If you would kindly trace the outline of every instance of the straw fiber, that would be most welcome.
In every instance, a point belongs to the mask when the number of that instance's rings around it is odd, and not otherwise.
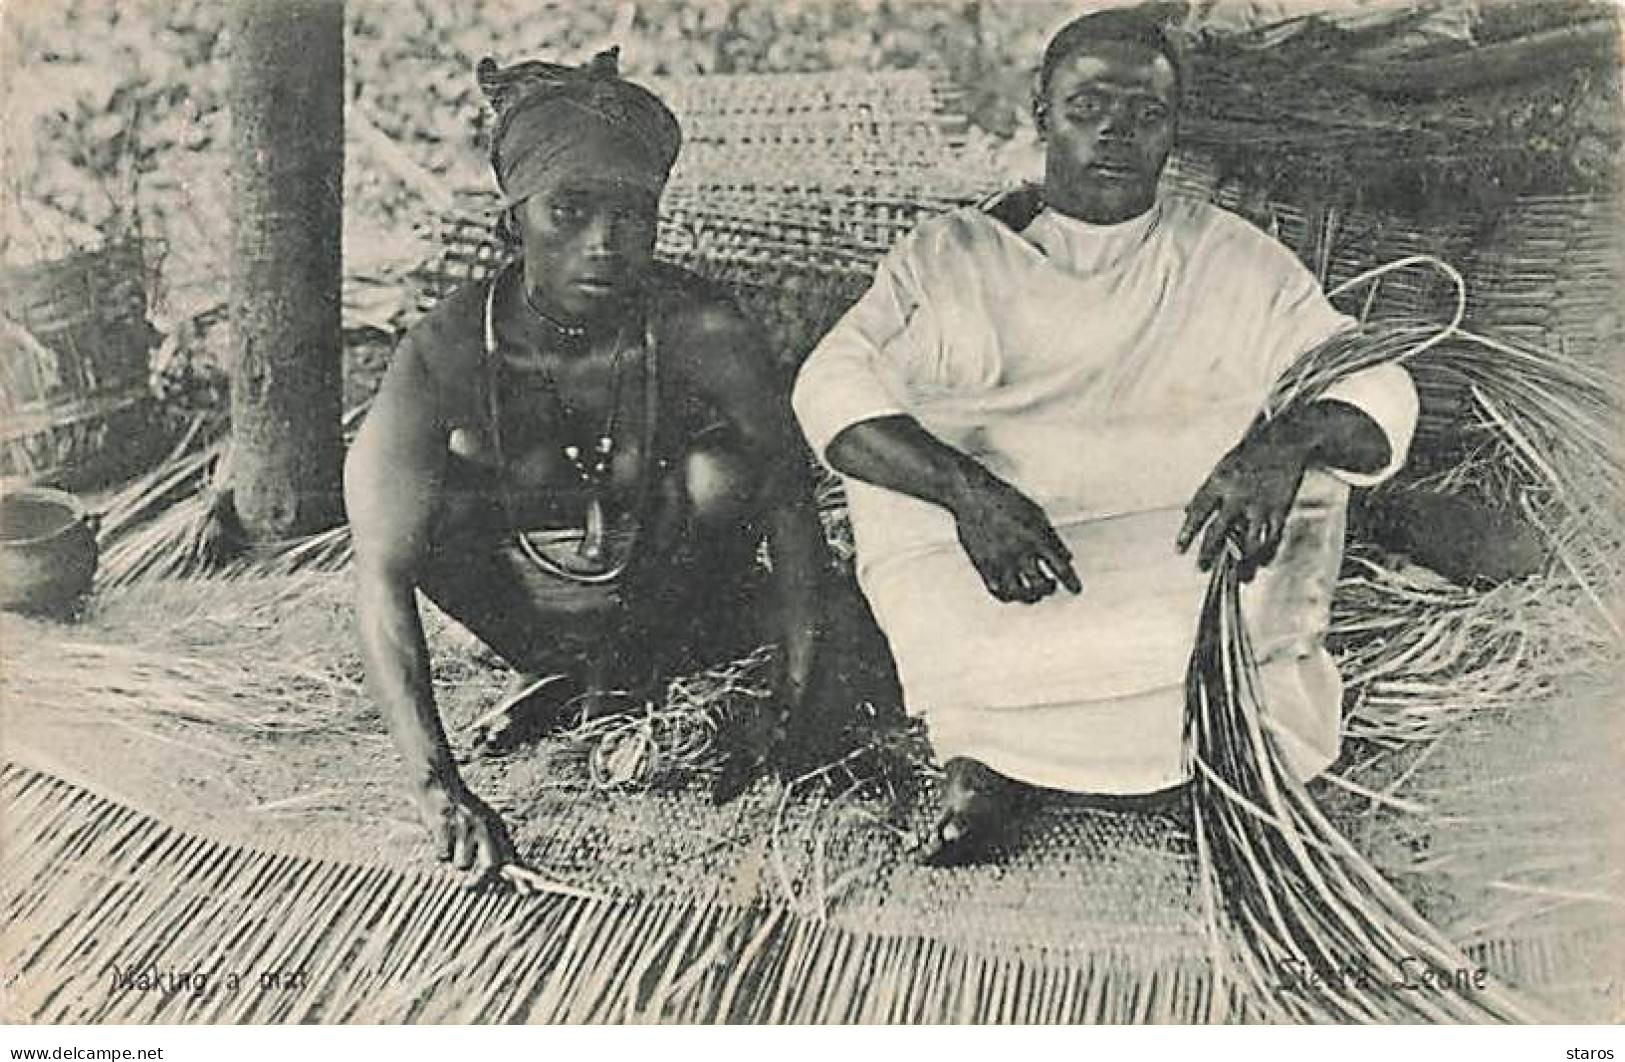
[[[1007,941],[993,947],[848,919],[823,921],[775,904],[740,904],[700,897],[532,898],[469,890],[449,875],[251,849],[196,837],[41,772],[10,764],[0,769],[0,796],[7,808],[0,903],[8,927],[0,937],[0,962],[8,972],[6,1019],[54,1022],[509,1022],[606,1021],[943,1022],[1187,1022],[1245,1020],[1256,1013],[1224,983],[1216,988],[1201,951],[1155,947],[1151,939],[1122,947],[1069,948],[1063,935],[1044,942]],[[1481,961],[1532,967],[1543,951],[1503,945],[1475,949]],[[1087,900],[1089,880],[1057,878],[1052,886]]]

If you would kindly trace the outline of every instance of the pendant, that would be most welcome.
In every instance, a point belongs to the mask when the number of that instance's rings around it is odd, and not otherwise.
[[[586,561],[596,564],[603,561],[605,554],[605,516],[603,502],[595,489],[589,496],[586,509],[584,533],[578,551],[579,555]]]

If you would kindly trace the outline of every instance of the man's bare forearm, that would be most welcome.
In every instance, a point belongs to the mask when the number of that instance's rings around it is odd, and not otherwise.
[[[1384,468],[1390,460],[1390,447],[1385,433],[1372,418],[1354,405],[1334,399],[1309,403],[1264,427],[1285,444],[1301,448],[1307,467],[1320,467],[1362,474],[1374,473]]]
[[[931,435],[913,418],[902,414],[864,420],[840,431],[826,449],[826,460],[841,474],[953,510],[971,481],[984,471],[973,459]]]
[[[381,709],[392,737],[415,785],[451,785],[458,781],[457,770],[434,699],[427,648],[411,585],[380,575],[363,573],[360,577],[358,608],[361,646],[368,690]]]
[[[1040,506],[967,455],[935,438],[910,416],[892,415],[865,420],[842,430],[825,450],[829,463],[845,475],[944,507],[953,516],[960,545],[990,593],[1000,601],[1034,602],[1054,592],[1058,585],[1078,594],[1082,587],[1067,547]]]

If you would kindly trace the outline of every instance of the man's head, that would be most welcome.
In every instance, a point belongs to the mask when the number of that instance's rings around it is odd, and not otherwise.
[[[613,50],[578,68],[526,62],[502,71],[489,59],[479,65],[478,79],[498,116],[491,143],[492,165],[522,247],[531,294],[550,312],[567,321],[590,320],[608,315],[629,294],[652,258],[660,195],[681,144],[678,121],[656,95],[619,77]]]
[[[1098,224],[1112,224],[1137,216],[1153,205],[1161,172],[1172,146],[1178,116],[1181,76],[1178,55],[1153,14],[1139,8],[1109,10],[1085,15],[1067,24],[1050,41],[1043,58],[1034,99],[1034,119],[1046,145],[1045,200],[1064,213]]]

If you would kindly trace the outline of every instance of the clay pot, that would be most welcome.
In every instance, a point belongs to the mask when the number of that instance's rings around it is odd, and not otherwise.
[[[63,618],[74,615],[90,588],[97,567],[98,551],[93,517],[73,495],[51,488],[23,487],[0,494],[0,609]]]

